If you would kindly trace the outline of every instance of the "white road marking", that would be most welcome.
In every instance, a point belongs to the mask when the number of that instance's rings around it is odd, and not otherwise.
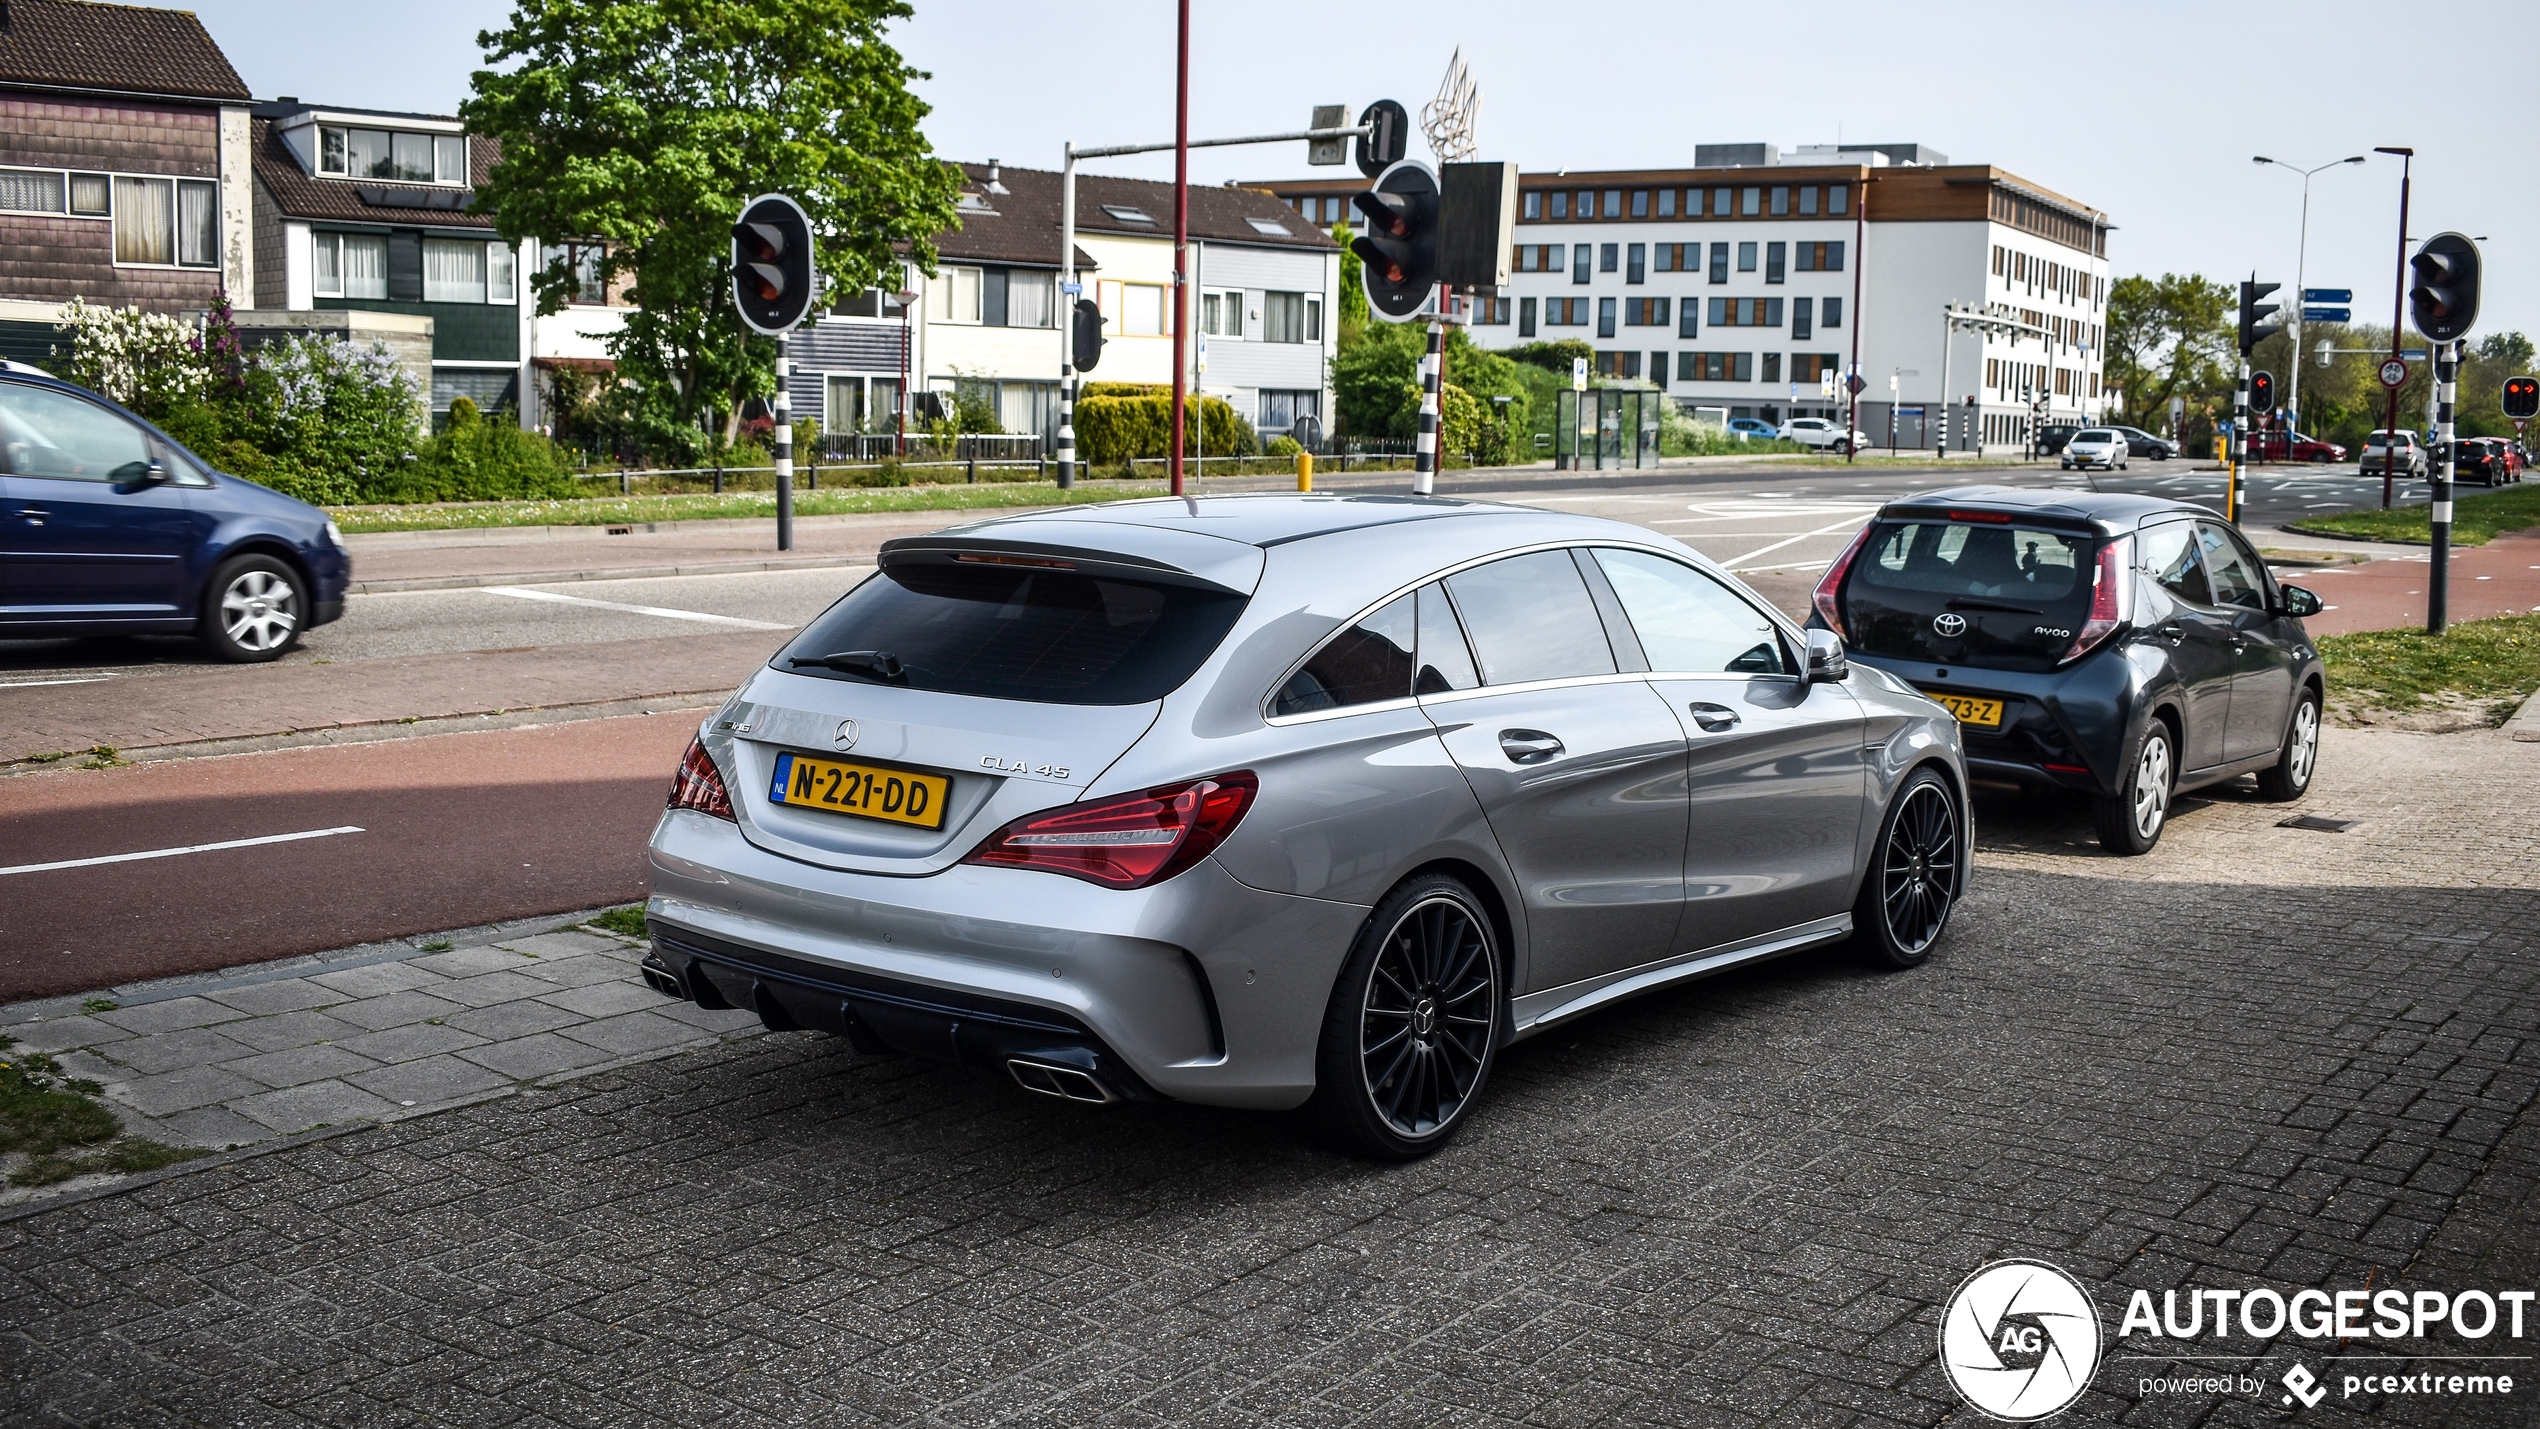
[[[274,844],[366,832],[356,825],[330,828],[187,846],[72,860],[0,868],[0,876],[58,870],[170,857],[205,852]]]
[[[483,593],[528,600],[578,605],[658,617],[770,631],[793,630],[795,626],[699,612],[618,602],[519,587],[487,586],[475,588]]]
[[[1844,531],[1866,522],[1872,513],[1866,513],[1813,531],[1800,534],[1722,562],[1725,567],[1735,570],[1757,557],[1809,538]]]
[[[1740,568],[1736,573],[1740,574],[1765,572],[1790,569],[1825,567],[1831,563],[1831,557],[1826,560],[1814,560],[1758,566],[1748,566]]]
[[[101,682],[111,679],[109,675],[14,681],[0,681],[0,688],[13,688],[66,685]]]

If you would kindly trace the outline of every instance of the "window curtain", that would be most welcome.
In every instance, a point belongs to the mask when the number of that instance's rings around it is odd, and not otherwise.
[[[59,172],[0,170],[0,209],[24,212],[61,213],[65,211],[64,178]]]
[[[116,262],[139,264],[172,264],[174,260],[174,184],[166,179],[116,177],[115,181],[114,245]]]
[[[423,246],[423,296],[425,301],[481,303],[486,299],[486,244],[473,240],[426,239]]]
[[[341,241],[341,263],[342,297],[384,299],[387,295],[387,238],[383,235],[343,235]]]
[[[1007,325],[1015,327],[1048,328],[1053,325],[1054,275],[1016,271],[1009,274],[1007,298]]]
[[[338,236],[329,234],[314,234],[311,240],[312,252],[313,292],[315,296],[342,296],[342,282],[339,264],[340,240]]]
[[[486,301],[498,303],[517,302],[517,253],[509,244],[496,242],[485,245],[486,275]]]
[[[217,266],[217,185],[205,182],[183,182],[178,185],[177,237],[179,263],[192,266]]]

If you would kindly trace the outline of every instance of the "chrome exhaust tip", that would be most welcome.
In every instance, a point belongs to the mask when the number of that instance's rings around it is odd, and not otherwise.
[[[1093,1104],[1109,1104],[1119,1099],[1097,1078],[1081,1069],[1050,1062],[1019,1058],[1009,1058],[1006,1065],[1015,1082],[1028,1091],[1072,1101]]]
[[[688,1000],[688,994],[678,978],[657,955],[647,954],[641,961],[639,968],[645,982],[655,990],[673,999]]]

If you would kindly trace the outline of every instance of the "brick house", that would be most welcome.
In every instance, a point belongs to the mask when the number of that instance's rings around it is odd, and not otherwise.
[[[53,323],[71,298],[173,314],[205,308],[225,294],[239,307],[250,306],[256,284],[251,232],[250,91],[195,16],[188,12],[62,0],[0,0],[0,357],[43,363],[54,340]]]

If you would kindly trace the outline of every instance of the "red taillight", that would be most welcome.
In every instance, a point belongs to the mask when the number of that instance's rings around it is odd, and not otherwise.
[[[1219,846],[1240,820],[1257,792],[1257,778],[1240,770],[1187,783],[1060,808],[1013,821],[984,842],[965,859],[966,863],[1040,870],[1072,876],[1110,888],[1130,889],[1164,881],[1191,867]]]
[[[1830,567],[1816,588],[1813,599],[1815,610],[1828,626],[1848,641],[1850,637],[1841,618],[1839,600],[1840,590],[1850,565],[1870,539],[1875,523],[1864,527],[1843,550]]]
[[[2090,609],[2085,622],[2058,663],[2070,663],[2095,649],[2130,619],[2132,603],[2130,569],[2131,536],[2110,540],[2101,545],[2094,564]]]
[[[693,738],[673,779],[668,800],[668,808],[693,810],[730,821],[737,821],[727,790],[714,763],[699,741]]]

